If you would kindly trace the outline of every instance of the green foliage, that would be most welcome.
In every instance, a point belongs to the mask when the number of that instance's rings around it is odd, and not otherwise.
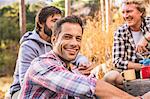
[[[0,40],[6,40],[10,39],[11,40],[16,40],[16,42],[19,38],[19,34],[18,36],[19,32],[19,23],[18,19],[19,21],[19,17],[18,14],[19,16],[19,11],[18,6],[15,6],[18,4],[15,4],[11,6],[7,6],[1,9],[0,10],[1,14],[0,15],[0,25],[1,23],[0,28],[0,34],[1,32]]]
[[[10,6],[6,6],[0,9],[0,54],[1,52],[0,57],[0,75],[7,74],[8,74],[8,75],[13,73],[16,60],[17,52],[17,43],[20,37],[19,32],[19,10],[18,3],[14,3],[14,4]]]
[[[35,25],[33,23],[29,22],[28,22],[26,26],[26,28],[28,31],[32,31],[33,30]]]
[[[0,9],[0,54],[0,77],[3,74],[11,75],[13,74],[16,61],[18,50],[18,42],[20,38],[19,21],[19,7],[18,3],[14,3],[14,4],[10,6],[6,6]],[[31,5],[26,5],[26,13],[27,25],[26,23],[27,31],[31,30],[30,31],[34,29],[34,21],[36,13],[37,12],[31,11],[29,10],[30,6]]]
[[[37,12],[42,8],[45,6],[47,6],[49,5],[44,2],[40,1],[36,3],[30,5],[31,4],[26,4],[29,5],[29,9],[28,8],[29,12]]]
[[[0,17],[0,24],[1,22],[0,28],[0,32],[1,34],[0,39],[3,40],[9,39],[12,40],[16,40],[16,42],[19,38],[19,34],[18,36],[19,32],[19,28],[18,30],[19,27],[18,18],[14,17],[16,18],[6,17],[2,16],[4,17]]]
[[[20,38],[19,20],[19,4],[17,3],[15,3],[9,6],[6,6],[2,8],[0,8],[0,54],[0,73],[7,72],[8,74],[12,74],[12,72],[13,72],[17,56],[18,50],[16,46],[18,46],[18,42]],[[45,6],[47,6],[47,4],[43,2],[39,3],[38,1],[38,3],[30,5],[31,4],[27,4],[26,7],[26,29],[27,31],[31,31],[34,29],[35,17],[38,10],[39,12],[39,9]],[[55,2],[53,2],[50,4],[48,5],[52,5],[57,7],[63,11],[65,12],[65,0],[55,0]],[[85,5],[83,6],[89,6],[95,4],[99,4],[96,2],[100,0],[83,0],[80,2],[84,2]],[[71,0],[71,4],[77,3],[77,4],[81,1],[79,0]],[[72,9],[74,8],[70,9],[73,11]]]
[[[19,22],[19,9],[18,5],[19,7],[18,3],[14,3],[12,6],[8,6],[4,7],[1,9],[0,10],[0,25],[1,23],[0,28],[0,40],[13,40],[18,41],[20,37]],[[26,4],[26,13],[27,25],[26,23],[27,31],[31,30],[30,31],[34,29],[34,22],[36,14],[37,13],[33,11],[32,13],[29,9],[30,7],[29,3],[27,6]]]
[[[56,1],[51,3],[52,6],[55,6],[64,12],[65,12],[65,0],[58,0]],[[72,1],[74,0],[70,0]]]
[[[76,7],[72,6],[75,5],[80,5],[80,3],[83,3],[84,4],[83,7],[89,7],[91,10],[89,14],[90,16],[94,16],[95,12],[98,11],[99,7],[100,3],[99,5],[100,0],[70,0],[71,2],[71,13],[73,13],[78,10],[78,6]],[[55,6],[57,7],[63,11],[65,14],[65,0],[58,0],[49,4]]]
[[[18,49],[18,47],[17,42],[9,40],[4,40],[6,41],[1,41],[0,44],[0,54],[1,52],[0,57],[0,75],[12,75],[14,70],[16,60]]]
[[[36,10],[31,11],[30,9],[30,5],[28,3],[26,6],[26,30],[28,31],[32,31],[33,30],[35,25],[34,26],[35,21],[35,17],[37,12]]]
[[[6,6],[8,7],[3,7],[0,12],[0,16],[4,15],[6,13],[13,8],[10,6]]]

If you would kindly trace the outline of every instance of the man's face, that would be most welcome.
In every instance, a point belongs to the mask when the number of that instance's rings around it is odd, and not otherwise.
[[[53,29],[54,25],[54,24],[57,20],[61,19],[61,15],[60,14],[56,14],[53,16],[49,16],[46,21],[46,24],[49,29]]]
[[[139,28],[141,24],[141,19],[142,13],[137,9],[135,4],[129,4],[127,5],[123,4],[122,7],[122,11],[123,17],[129,27],[134,30],[135,29],[138,27]]]
[[[60,14],[56,14],[53,16],[49,16],[46,21],[46,22],[43,27],[44,28],[44,32],[46,35],[44,36],[47,36],[46,41],[51,42],[51,38],[52,30],[54,26],[54,23],[61,18],[61,15]]]
[[[52,38],[53,42],[52,42],[53,44],[53,51],[57,54],[64,59],[68,61],[71,61],[75,59],[80,49],[82,36],[82,29],[80,25],[79,24],[71,23],[64,23],[63,25],[62,23],[61,32],[58,36],[59,37],[55,37],[55,35],[53,40]]]

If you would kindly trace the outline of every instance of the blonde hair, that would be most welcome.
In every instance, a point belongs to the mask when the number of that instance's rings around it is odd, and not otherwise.
[[[128,5],[129,4],[134,4],[138,7],[135,7],[142,13],[143,13],[142,17],[146,16],[146,11],[145,4],[144,0],[123,0],[122,4]]]

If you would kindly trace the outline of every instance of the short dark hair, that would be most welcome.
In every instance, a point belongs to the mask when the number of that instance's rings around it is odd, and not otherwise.
[[[80,25],[82,29],[82,34],[83,32],[83,23],[80,17],[73,15],[72,16],[68,16],[61,19],[57,21],[56,22],[54,26],[53,36],[54,34],[54,36],[58,36],[60,34],[61,30],[61,26],[65,23],[76,23]]]
[[[47,23],[46,22],[47,18],[50,16],[52,16],[52,18],[55,14],[59,14],[62,15],[62,14],[61,10],[53,6],[49,6],[42,8],[38,13],[35,20],[35,24],[36,30],[37,32],[41,31],[41,28],[39,24]]]

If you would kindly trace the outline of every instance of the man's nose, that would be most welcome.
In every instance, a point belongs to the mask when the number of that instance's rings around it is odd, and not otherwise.
[[[123,13],[123,17],[125,18],[128,17],[128,13],[124,12],[126,13]]]
[[[74,38],[69,42],[73,45],[78,45],[79,43],[76,38]]]

